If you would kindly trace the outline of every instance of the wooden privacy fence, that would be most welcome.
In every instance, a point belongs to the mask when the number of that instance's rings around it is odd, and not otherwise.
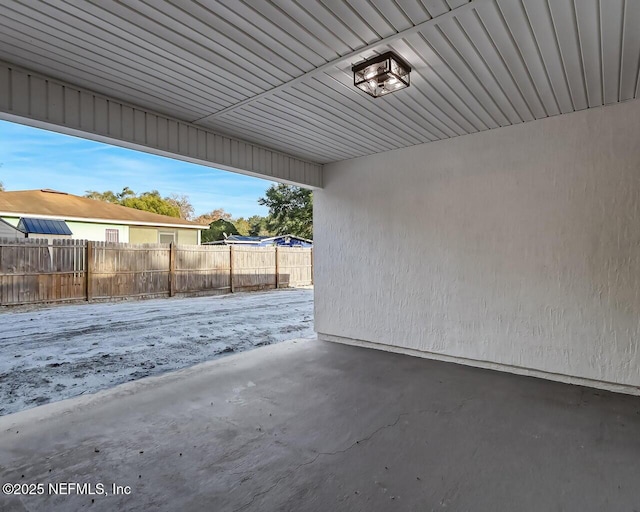
[[[128,244],[66,240],[0,239],[0,305],[11,305],[84,300],[104,300],[136,297],[173,296],[177,294],[221,293],[300,286],[313,284],[313,262],[312,249],[281,247],[195,246],[168,244]]]
[[[86,242],[77,240],[56,240],[51,244],[47,240],[31,239],[0,239],[0,305],[79,300],[87,298],[86,259]]]

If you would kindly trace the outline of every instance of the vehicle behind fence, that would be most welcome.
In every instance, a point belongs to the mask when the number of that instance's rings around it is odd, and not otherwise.
[[[12,239],[0,238],[0,306],[86,300],[107,300],[114,299],[171,296],[179,294],[210,294],[311,285],[313,281],[313,260],[312,249],[283,247],[195,246],[168,244],[128,244],[71,240]]]

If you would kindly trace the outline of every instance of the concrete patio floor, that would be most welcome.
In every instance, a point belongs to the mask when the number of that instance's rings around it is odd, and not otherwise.
[[[640,511],[640,398],[558,383],[320,341],[298,341],[269,346],[160,376],[129,383],[103,392],[48,405],[0,418],[0,483],[84,482],[104,485],[109,492],[113,483],[132,488],[129,495],[0,497],[1,511],[133,510],[228,511],[432,511]]]

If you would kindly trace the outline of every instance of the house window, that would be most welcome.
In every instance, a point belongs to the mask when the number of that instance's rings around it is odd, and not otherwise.
[[[159,243],[167,244],[170,243],[175,243],[175,233],[170,233],[160,232],[159,235]]]
[[[111,242],[118,243],[119,241],[119,230],[117,229],[106,229],[105,232],[105,241],[107,242]]]

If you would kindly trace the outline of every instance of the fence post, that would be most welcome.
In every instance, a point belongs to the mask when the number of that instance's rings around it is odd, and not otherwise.
[[[279,252],[279,248],[276,244],[275,251],[275,288],[278,289],[279,287]]]
[[[314,260],[313,256],[314,252],[314,248],[312,246],[310,255],[311,261],[311,283],[313,286],[314,282]]]
[[[175,295],[175,290],[176,286],[175,279],[176,255],[176,248],[175,244],[171,241],[169,251],[169,296],[172,297]]]
[[[234,260],[234,245],[232,244],[229,246],[230,250],[230,292],[234,294],[234,264],[233,266]]]
[[[89,302],[92,300],[93,294],[92,286],[94,267],[93,267],[94,249],[94,241],[87,241],[86,252],[86,268],[85,272],[86,278],[86,291],[87,301]]]

